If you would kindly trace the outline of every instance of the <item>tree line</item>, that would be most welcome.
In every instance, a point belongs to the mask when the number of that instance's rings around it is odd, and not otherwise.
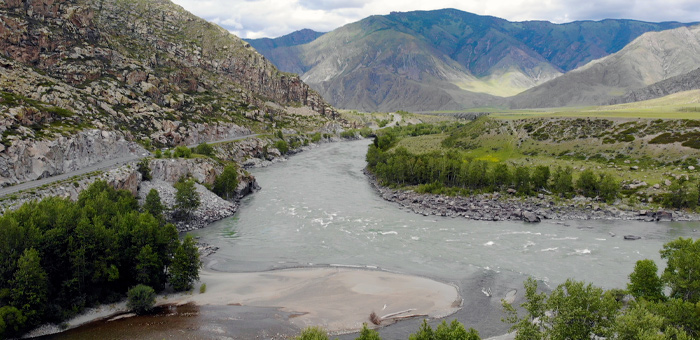
[[[383,184],[401,186],[418,185],[418,191],[440,194],[455,192],[451,189],[467,190],[467,192],[489,192],[515,189],[519,195],[531,195],[544,191],[553,192],[565,197],[571,197],[577,193],[590,197],[597,197],[610,202],[619,196],[620,184],[615,178],[605,173],[597,173],[589,169],[583,171],[575,181],[572,167],[560,167],[553,169],[545,165],[532,167],[470,159],[457,150],[437,151],[420,154],[411,153],[405,147],[398,147],[388,150],[390,144],[378,137],[369,147],[366,157],[368,168]]]
[[[46,322],[59,323],[88,307],[103,303],[111,303],[123,299],[130,288],[142,284],[159,291],[169,285],[176,290],[189,290],[197,279],[200,262],[194,241],[188,235],[182,243],[174,226],[165,223],[162,215],[163,207],[156,191],[150,193],[141,210],[136,199],[129,191],[114,189],[103,181],[98,181],[82,192],[76,202],[66,198],[53,197],[27,203],[17,209],[0,216],[0,338],[18,336],[30,329]]]

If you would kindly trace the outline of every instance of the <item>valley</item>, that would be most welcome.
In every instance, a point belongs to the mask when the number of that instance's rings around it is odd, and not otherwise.
[[[0,338],[36,337],[50,339],[137,338],[328,339],[481,339],[561,338],[658,339],[693,339],[700,334],[699,240],[700,219],[700,25],[696,22],[614,19],[553,22],[539,20],[513,21],[451,9],[422,10],[372,15],[325,32],[304,29],[276,38],[240,39],[221,18],[200,18],[168,0],[0,0],[0,277]],[[592,312],[572,317],[574,309]]]

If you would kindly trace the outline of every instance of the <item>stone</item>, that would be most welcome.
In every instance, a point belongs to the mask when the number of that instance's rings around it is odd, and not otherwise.
[[[536,223],[541,221],[539,217],[534,213],[529,211],[524,211],[522,214],[522,220],[529,223]]]
[[[630,170],[635,170],[633,171],[639,170],[639,167],[637,166],[632,166],[631,165]]]
[[[688,168],[686,169],[693,171],[691,170],[695,170],[695,167],[693,166],[688,166]]]

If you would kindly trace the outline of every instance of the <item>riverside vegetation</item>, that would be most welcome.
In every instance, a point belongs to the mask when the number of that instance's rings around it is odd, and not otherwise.
[[[0,338],[19,336],[27,330],[47,322],[59,323],[88,307],[122,300],[129,289],[136,286],[130,293],[130,304],[137,312],[146,312],[153,291],[162,291],[169,285],[176,291],[191,289],[193,282],[198,280],[200,262],[197,248],[190,235],[181,242],[174,226],[164,222],[160,200],[155,190],[150,193],[146,204],[140,209],[135,197],[127,191],[114,189],[105,182],[98,181],[82,192],[77,201],[55,197],[29,203],[0,217],[0,324]]]
[[[627,289],[605,290],[581,281],[568,280],[548,294],[539,290],[537,281],[531,278],[524,282],[526,301],[522,303],[520,311],[503,300],[504,315],[503,322],[510,323],[516,340],[553,340],[601,338],[623,340],[677,340],[696,339],[700,333],[700,240],[679,238],[664,245],[660,252],[667,265],[662,275],[658,277],[656,263],[648,259],[638,261],[629,277]],[[425,320],[418,331],[409,336],[409,340],[480,340],[478,332],[473,329],[466,330],[463,324],[455,320],[448,324],[445,320],[434,331]],[[302,331],[296,340],[329,340],[325,331],[317,327],[311,327]],[[356,340],[381,340],[380,334],[365,325]]]
[[[479,193],[501,191],[522,196],[553,194],[557,197],[568,198],[580,195],[612,204],[622,197],[630,207],[642,203],[653,203],[676,209],[694,209],[698,204],[698,183],[694,172],[699,154],[696,145],[698,122],[689,120],[649,120],[615,121],[601,118],[583,119],[524,119],[515,121],[480,118],[470,123],[419,124],[380,130],[367,153],[368,170],[384,185],[413,189],[420,193],[459,195],[466,196]],[[668,128],[678,132],[668,133]]]

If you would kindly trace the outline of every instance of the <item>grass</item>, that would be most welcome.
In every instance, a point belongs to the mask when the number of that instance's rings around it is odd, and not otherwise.
[[[435,114],[449,114],[483,112],[489,112],[491,117],[495,119],[506,119],[543,118],[592,117],[614,119],[618,118],[627,119],[691,119],[696,120],[700,119],[700,90],[692,90],[674,94],[660,98],[632,103],[602,106],[568,107],[537,109],[509,109],[494,107],[475,108],[466,110],[446,111],[436,111]]]

